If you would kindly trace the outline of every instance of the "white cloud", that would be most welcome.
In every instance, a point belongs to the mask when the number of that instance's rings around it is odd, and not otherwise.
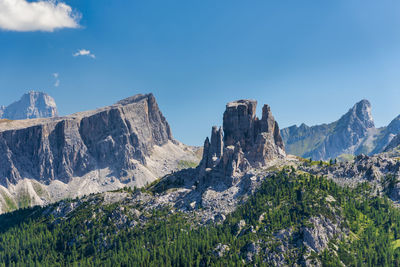
[[[89,50],[83,49],[78,50],[76,53],[73,54],[74,57],[81,56],[88,56],[94,59],[95,57],[95,55]]]
[[[42,0],[35,2],[29,2],[26,0],[0,0],[0,29],[12,31],[18,31],[22,32],[33,31],[46,31],[51,32],[57,29],[68,28],[79,28],[79,23],[80,15],[73,11],[71,7],[64,3],[56,0]]]
[[[59,74],[60,73],[53,73],[53,78],[54,76],[55,80],[54,86],[57,87],[60,85]]]

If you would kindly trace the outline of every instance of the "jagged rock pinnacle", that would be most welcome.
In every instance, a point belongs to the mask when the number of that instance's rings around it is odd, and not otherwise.
[[[267,162],[277,158],[283,158],[285,155],[284,145],[280,134],[279,127],[272,114],[268,105],[264,105],[261,120],[256,116],[256,111],[257,101],[253,100],[238,100],[227,104],[223,117],[223,129],[213,126],[211,134],[211,143],[207,136],[204,146],[203,158],[199,166],[200,171],[200,176],[205,177],[208,171],[212,170],[226,177],[230,178],[247,171],[251,166],[255,167],[264,166]]]

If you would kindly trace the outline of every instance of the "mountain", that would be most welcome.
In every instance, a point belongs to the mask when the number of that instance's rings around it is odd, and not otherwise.
[[[387,127],[375,128],[373,119],[371,113],[371,103],[367,100],[362,100],[354,105],[349,111],[338,120],[332,123],[313,126],[310,127],[304,124],[297,126],[295,125],[281,130],[282,136],[287,152],[298,156],[320,160],[327,160],[345,154],[357,155],[362,153],[372,155],[383,151],[396,134],[400,133],[400,116],[396,117]]]
[[[95,110],[77,113],[64,117],[47,118],[24,120],[4,121],[0,122],[0,207],[3,212],[14,208],[37,204],[43,204],[69,197],[74,197],[96,192],[111,190],[127,186],[140,187],[186,164],[197,164],[196,149],[184,145],[173,139],[169,125],[159,109],[156,101],[152,93],[147,95],[138,95],[122,100],[116,104]]]
[[[30,92],[23,95],[20,100],[13,103],[6,107],[4,106],[0,107],[0,119],[4,119],[17,120],[39,118],[57,117],[58,115],[57,107],[54,99],[46,93],[30,91]]]
[[[268,106],[264,105],[261,120],[255,116],[256,102],[252,100],[238,100],[227,104],[223,119],[223,128],[212,127],[211,140],[206,138],[201,162],[199,166],[170,173],[140,189],[128,187],[72,199],[67,199],[42,207],[37,206],[0,215],[0,262],[7,266],[21,265],[102,266],[342,266],[398,266],[400,261],[400,211],[397,204],[400,199],[399,159],[400,152],[392,151],[372,156],[360,155],[348,162],[327,163],[320,161],[312,161],[286,154],[278,126]],[[106,109],[130,109],[138,103],[152,102],[150,96],[137,96]],[[353,118],[345,117],[343,121],[357,125]],[[362,117],[356,107],[357,118]],[[170,141],[168,134],[164,137]]]

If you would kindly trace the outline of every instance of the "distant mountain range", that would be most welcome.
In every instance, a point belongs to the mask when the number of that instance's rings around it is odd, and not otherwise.
[[[45,118],[58,116],[57,106],[55,101],[52,97],[45,93],[41,92],[30,91],[22,96],[21,99],[13,103],[8,106],[0,106],[0,119],[20,120],[22,119]]]
[[[367,100],[362,100],[354,105],[351,109],[338,120],[332,123],[313,126],[308,126],[304,124],[297,126],[295,125],[281,130],[281,134],[284,142],[287,153],[316,160],[326,160],[346,154],[356,155],[361,154],[365,154],[369,155],[379,153],[385,150],[385,149],[396,135],[400,133],[400,115],[391,121],[388,126],[379,128],[375,127],[373,118],[371,114],[371,103]]]
[[[376,128],[371,113],[371,103],[367,100],[362,100],[357,103],[345,114],[337,121],[330,123],[312,126],[308,126],[303,123],[299,126],[294,125],[287,128],[281,129],[281,134],[285,147],[287,153],[316,160],[327,160],[339,157],[347,157],[360,154],[365,154],[369,155],[376,154],[400,145],[400,136],[394,138],[400,131],[400,115],[393,119],[387,127]],[[18,120],[38,118],[49,118],[58,116],[57,106],[55,100],[46,93],[31,91],[22,96],[21,99],[7,106],[0,106],[0,119]]]

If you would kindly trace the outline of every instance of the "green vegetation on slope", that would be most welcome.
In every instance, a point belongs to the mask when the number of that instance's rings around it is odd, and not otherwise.
[[[181,160],[178,163],[178,169],[181,170],[181,169],[194,168],[198,166],[198,163],[196,162]]]
[[[17,207],[17,206],[15,202],[2,190],[0,190],[0,193],[5,202],[5,204],[4,206],[6,211],[12,211],[18,208]]]
[[[285,148],[287,153],[295,155],[304,157],[308,157],[311,152],[319,148],[323,143],[328,135],[332,134],[337,124],[336,122],[329,124],[324,124],[316,126],[309,127],[302,125],[293,129],[296,132],[291,132],[291,128],[282,129],[281,133],[285,144]]]
[[[155,266],[242,266],[248,264],[248,247],[255,243],[259,247],[250,264],[270,266],[264,260],[273,254],[284,254],[286,264],[300,263],[304,261],[303,256],[307,254],[303,243],[302,229],[312,226],[309,221],[311,217],[325,217],[349,232],[343,240],[333,238],[327,249],[319,255],[315,253],[309,256],[321,261],[325,266],[338,266],[342,262],[349,266],[395,266],[400,264],[400,252],[397,248],[396,240],[400,239],[400,212],[394,208],[388,199],[368,196],[369,187],[365,183],[354,189],[343,188],[328,179],[307,175],[296,175],[293,171],[286,170],[273,177],[266,178],[259,190],[243,204],[220,225],[197,226],[189,216],[180,212],[173,212],[168,208],[146,211],[140,205],[127,202],[108,204],[98,200],[102,198],[101,194],[88,197],[86,201],[78,200],[63,201],[47,208],[36,207],[22,210],[0,216],[0,266],[34,265],[55,266],[114,266],[118,265]],[[282,243],[277,237],[277,232],[290,229],[291,234],[286,251],[279,251]],[[58,216],[55,207],[70,207],[76,205],[75,209],[66,215]],[[214,252],[219,243],[226,245],[230,248],[218,257]],[[132,210],[141,211],[139,215]]]

